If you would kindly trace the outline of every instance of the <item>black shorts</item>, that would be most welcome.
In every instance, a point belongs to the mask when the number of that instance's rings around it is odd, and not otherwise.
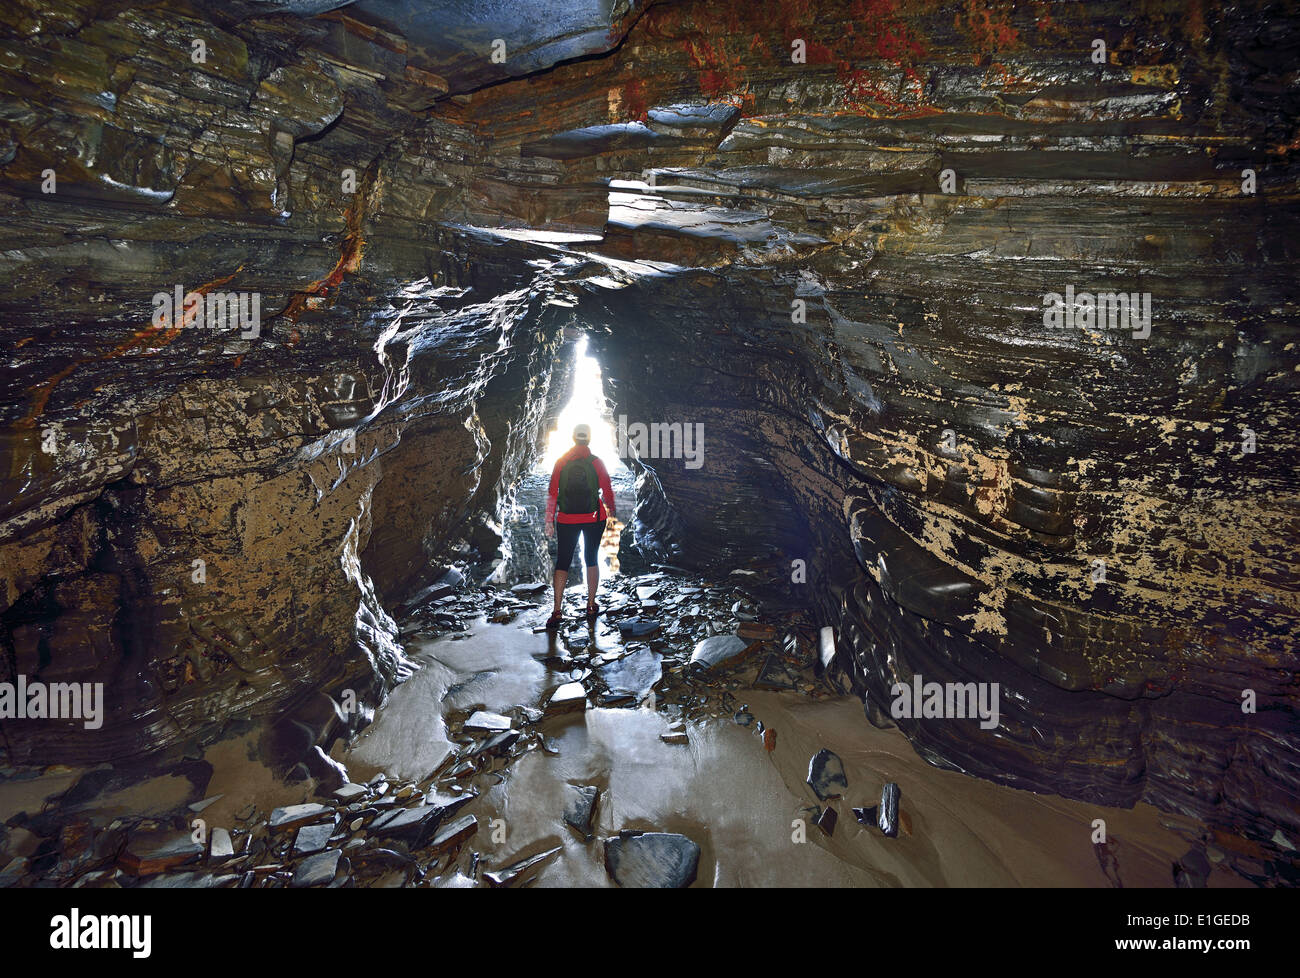
[[[599,543],[605,531],[607,520],[601,520],[584,523],[557,523],[557,543],[555,567],[556,571],[567,571],[571,564],[579,534],[583,536],[585,567],[596,567]]]

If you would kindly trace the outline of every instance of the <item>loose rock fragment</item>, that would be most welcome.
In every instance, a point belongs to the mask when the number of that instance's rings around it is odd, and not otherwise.
[[[700,849],[696,843],[681,834],[646,832],[625,832],[605,840],[605,866],[610,876],[622,887],[657,888],[685,888],[695,881],[698,869]]]
[[[829,798],[836,797],[849,787],[842,762],[837,755],[826,749],[821,749],[810,761],[807,782],[820,800],[824,801]]]
[[[899,827],[898,809],[902,791],[896,783],[890,782],[884,785],[882,791],[877,823],[881,832],[888,837],[893,838],[897,836]]]
[[[566,802],[563,818],[564,822],[570,826],[586,841],[590,841],[593,833],[593,822],[600,791],[597,786],[579,786],[569,785],[566,794]]]
[[[498,871],[492,871],[484,873],[484,877],[493,887],[500,887],[509,886],[523,879],[533,870],[537,869],[554,855],[560,851],[562,847],[557,846],[535,856],[518,861]]]
[[[332,881],[336,874],[342,854],[340,849],[333,849],[307,857],[294,872],[291,885],[296,888],[323,885]]]

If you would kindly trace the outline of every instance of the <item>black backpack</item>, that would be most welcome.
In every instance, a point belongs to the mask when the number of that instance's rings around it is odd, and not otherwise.
[[[597,514],[600,506],[598,477],[591,456],[583,456],[569,461],[561,471],[558,490],[558,507],[560,512],[566,514]]]

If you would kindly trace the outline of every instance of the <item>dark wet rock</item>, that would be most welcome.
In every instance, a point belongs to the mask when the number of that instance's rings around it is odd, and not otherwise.
[[[815,824],[829,837],[832,836],[838,819],[837,813],[835,809],[828,805],[826,805],[815,820]]]
[[[776,690],[792,690],[797,688],[798,676],[790,670],[778,656],[774,654],[768,656],[764,661],[754,681],[755,687],[763,689]]]
[[[497,732],[486,738],[473,749],[473,755],[478,756],[498,756],[506,754],[520,739],[521,734],[519,730],[511,729]]]
[[[368,833],[375,838],[397,840],[405,842],[415,848],[420,848],[429,842],[434,836],[446,812],[442,807],[434,805],[426,805],[396,810],[382,815],[369,826]]]
[[[429,850],[435,854],[441,854],[456,848],[477,832],[478,828],[478,819],[473,815],[465,815],[452,820],[440,829],[429,844]]]
[[[836,797],[849,787],[842,761],[836,754],[827,749],[822,749],[810,759],[807,782],[820,800]]]
[[[646,696],[662,678],[662,656],[646,648],[624,656],[597,669],[596,673],[607,686],[606,702],[617,702],[630,699],[638,702]]]
[[[190,832],[157,830],[131,833],[125,846],[118,857],[118,864],[124,872],[137,876],[144,876],[159,873],[196,860],[203,855],[203,847],[193,839]]]
[[[307,754],[304,762],[313,777],[318,782],[317,793],[329,796],[349,782],[346,768],[340,763],[327,755],[319,745],[314,745]]]
[[[607,872],[619,886],[633,888],[685,888],[696,880],[701,848],[686,836],[673,833],[645,832],[621,832],[618,836],[607,838],[604,844],[604,859]]]
[[[856,807],[852,809],[856,819],[861,824],[871,826],[877,826],[877,805],[870,807]]]
[[[280,807],[273,810],[269,822],[269,828],[273,831],[291,831],[307,824],[328,819],[332,821],[334,817],[334,811],[331,807],[317,803],[307,803],[297,805]]]
[[[333,849],[309,856],[300,863],[294,872],[290,886],[297,888],[323,885],[332,882],[338,870],[342,855],[341,850]]]
[[[29,871],[30,861],[27,857],[20,856],[10,860],[0,872],[0,888],[8,888],[18,885]]]
[[[324,850],[329,842],[334,830],[333,822],[303,826],[298,830],[293,847],[293,856],[308,855]]]
[[[153,877],[140,883],[138,888],[147,889],[162,888],[195,889],[236,888],[240,881],[240,874],[216,874],[194,871],[196,872],[170,873]]]
[[[494,887],[507,887],[518,883],[527,881],[552,857],[561,851],[562,847],[557,846],[536,855],[515,862],[499,870],[484,872],[483,877]]]
[[[1194,847],[1184,854],[1173,867],[1174,885],[1179,888],[1205,888],[1208,884],[1208,879],[1212,868],[1204,850]]]
[[[754,723],[755,718],[747,709],[743,709],[734,714],[733,719],[739,725],[748,727]]]
[[[690,660],[691,665],[703,669],[709,669],[739,657],[750,647],[750,643],[736,635],[718,635],[703,640],[696,644]]]
[[[901,797],[901,792],[899,787],[896,783],[890,782],[883,786],[879,807],[877,824],[881,832],[888,837],[893,838],[897,836],[899,827],[899,805]]]
[[[581,786],[569,785],[566,790],[566,800],[563,816],[564,822],[574,829],[586,842],[591,840],[594,830],[594,820],[599,799],[600,789],[596,786]]]
[[[624,637],[643,637],[654,633],[661,627],[657,619],[634,617],[618,623],[618,630]]]
[[[522,583],[514,585],[511,589],[512,593],[532,595],[541,593],[547,589],[549,585],[544,582],[534,582],[530,583]]]

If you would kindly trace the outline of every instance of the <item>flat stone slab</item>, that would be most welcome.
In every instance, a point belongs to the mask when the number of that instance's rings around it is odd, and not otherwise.
[[[631,698],[638,701],[646,696],[662,677],[662,656],[646,648],[625,656],[601,667],[596,671],[608,688],[608,699],[613,700]]]
[[[623,833],[605,840],[604,862],[608,874],[620,887],[637,888],[685,888],[695,881],[698,869],[700,846],[680,833],[642,833]]]
[[[124,872],[136,876],[157,874],[197,859],[203,852],[203,847],[194,841],[188,831],[155,831],[135,833],[131,836],[118,858],[118,865]]]
[[[376,838],[401,840],[414,848],[419,848],[428,842],[434,835],[445,814],[445,808],[431,805],[422,805],[389,812],[376,819],[369,828],[369,833]]]
[[[581,682],[571,682],[560,686],[551,696],[547,702],[547,713],[559,713],[581,711],[585,710],[587,701],[587,691]]]
[[[508,717],[499,714],[482,711],[475,711],[464,724],[464,730],[494,732],[509,730],[512,726],[512,720]]]
[[[635,617],[618,623],[618,630],[624,636],[639,637],[651,634],[659,629],[660,623],[655,619]]]
[[[716,635],[696,643],[690,662],[692,665],[708,669],[739,656],[749,647],[749,643],[737,635]]]
[[[327,816],[333,817],[333,809],[317,802],[277,808],[272,811],[269,826],[272,831],[285,831],[299,828],[303,825],[322,820]]]
[[[340,801],[346,804],[357,800],[368,792],[366,786],[348,782],[333,792],[333,796]]]
[[[340,849],[332,849],[308,857],[297,867],[291,882],[291,886],[297,888],[323,885],[332,882],[336,874],[342,853]]]
[[[847,779],[841,759],[834,753],[826,749],[822,749],[810,759],[807,782],[819,799],[824,801],[839,795],[848,788]]]
[[[566,794],[566,800],[563,821],[573,828],[584,840],[589,841],[593,833],[593,822],[600,791],[597,786],[579,786],[569,785]]]
[[[324,823],[303,826],[299,829],[294,843],[293,850],[293,855],[310,855],[321,851],[325,849],[334,830],[333,823]]]

